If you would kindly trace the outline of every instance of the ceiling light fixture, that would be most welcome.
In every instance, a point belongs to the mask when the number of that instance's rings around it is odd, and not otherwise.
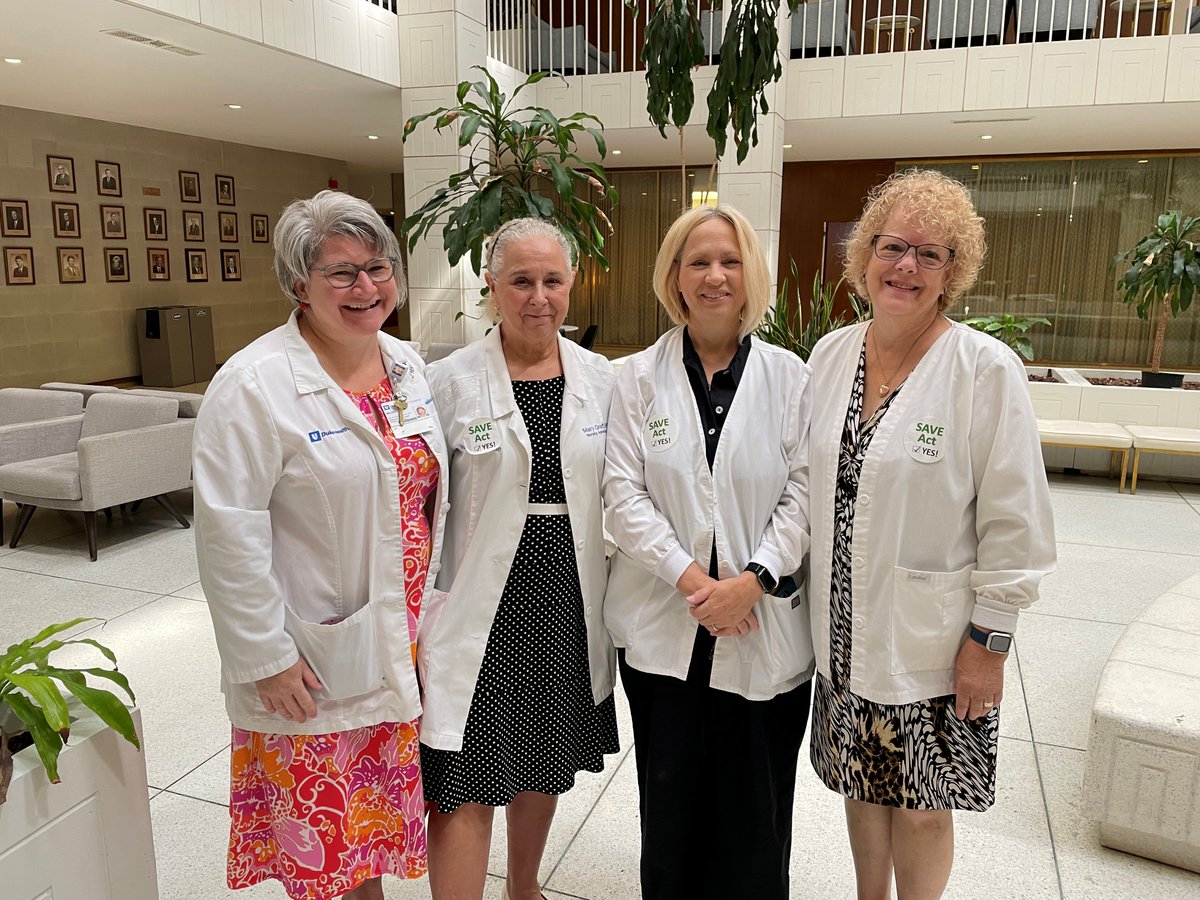
[[[372,141],[377,140],[378,140],[380,136],[371,134],[372,135],[367,135],[367,139]]]
[[[973,164],[970,168],[974,171],[978,171],[981,167],[977,164]]]
[[[227,108],[231,110],[239,110],[243,107],[239,104],[226,104]]]
[[[990,134],[985,134],[980,136],[981,140],[990,140],[994,137]]]
[[[622,150],[618,149],[614,149],[611,153],[615,156],[618,156],[622,154]]]
[[[18,58],[4,58],[4,62],[10,64],[17,65],[15,64],[19,64],[23,61]]]
[[[784,149],[792,149],[793,145],[789,143],[786,143],[782,145],[783,150]]]
[[[1138,164],[1146,164],[1150,161],[1147,159],[1141,159],[1137,160]]]

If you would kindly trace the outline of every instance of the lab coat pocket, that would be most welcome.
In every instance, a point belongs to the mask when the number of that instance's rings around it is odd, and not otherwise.
[[[770,683],[761,687],[777,685],[805,672],[814,660],[810,627],[809,610],[804,588],[800,587],[798,591],[786,597],[764,595],[756,606],[765,656],[765,669]]]
[[[970,576],[975,566],[968,566],[956,572],[921,571],[895,567],[891,611],[891,674],[897,675],[915,672],[952,670],[973,606],[973,592],[970,587]]]
[[[446,607],[449,596],[447,592],[433,589],[423,610],[418,631],[417,652],[418,675],[422,689],[430,683],[430,666],[431,648],[437,639],[437,626],[442,614]]]
[[[318,624],[301,619],[285,605],[285,629],[296,645],[301,655],[326,688],[317,697],[328,700],[340,700],[358,696],[380,688],[383,681],[381,663],[378,651],[373,608],[370,603],[338,623]]]

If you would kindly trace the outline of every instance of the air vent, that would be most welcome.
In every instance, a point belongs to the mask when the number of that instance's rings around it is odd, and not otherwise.
[[[186,57],[192,57],[201,55],[199,52],[140,34],[124,30],[116,29],[101,32],[109,35]]]
[[[972,124],[970,125],[1001,123],[1024,122],[1032,120],[1033,116],[1026,116],[1022,117],[990,118],[979,118],[956,120],[952,120],[952,124]]]

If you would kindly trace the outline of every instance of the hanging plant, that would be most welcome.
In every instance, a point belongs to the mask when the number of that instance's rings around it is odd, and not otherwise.
[[[547,109],[518,103],[520,93],[550,73],[537,72],[520,84],[509,99],[485,68],[477,66],[485,80],[458,84],[455,107],[442,107],[407,119],[404,128],[405,141],[422,122],[433,117],[436,131],[457,126],[459,148],[472,147],[465,168],[449,177],[401,226],[411,252],[440,219],[449,216],[442,229],[443,245],[452,266],[468,255],[474,272],[481,273],[484,242],[505,220],[529,216],[553,220],[575,246],[579,256],[591,257],[607,270],[608,262],[603,252],[606,235],[613,231],[610,220],[596,204],[601,200],[617,203],[617,191],[609,184],[603,165],[585,161],[576,153],[577,140],[590,136],[601,159],[607,154],[602,122],[594,116],[580,112],[560,119]]]

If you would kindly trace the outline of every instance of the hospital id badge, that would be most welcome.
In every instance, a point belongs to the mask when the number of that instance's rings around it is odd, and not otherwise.
[[[411,437],[427,433],[433,430],[434,424],[432,413],[432,404],[431,400],[413,402],[405,405],[399,427],[393,425],[393,432],[401,437]]]

